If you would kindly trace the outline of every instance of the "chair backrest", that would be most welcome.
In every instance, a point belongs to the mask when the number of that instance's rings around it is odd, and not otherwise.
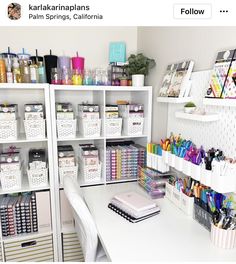
[[[64,177],[64,191],[67,198],[72,208],[75,222],[75,227],[77,234],[79,240],[83,251],[85,262],[92,262],[96,260],[97,249],[98,245],[98,236],[96,227],[91,215],[81,195],[80,188],[77,182],[70,177]]]

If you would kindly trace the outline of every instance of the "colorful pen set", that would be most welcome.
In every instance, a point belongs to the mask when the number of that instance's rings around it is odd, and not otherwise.
[[[152,143],[148,143],[147,146],[147,152],[155,154],[161,156],[162,154],[162,149],[160,145],[158,144]]]

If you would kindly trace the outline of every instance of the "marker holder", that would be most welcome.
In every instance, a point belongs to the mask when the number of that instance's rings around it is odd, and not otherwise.
[[[185,175],[190,176],[191,176],[191,162],[184,159],[183,160],[183,170],[182,171]]]
[[[201,166],[201,169],[200,182],[205,185],[210,187],[211,186],[212,176],[212,170],[207,170],[206,171],[205,166]]]
[[[148,152],[147,155],[147,167],[151,168],[160,172],[164,173],[169,171],[169,166],[165,163],[163,161],[162,156],[160,156],[156,154]]]
[[[172,167],[175,167],[175,158],[176,156],[170,152],[168,152],[168,165]]]
[[[176,206],[180,208],[181,200],[181,192],[177,189],[174,187],[173,190],[172,201]]]
[[[175,169],[177,169],[179,171],[183,171],[183,158],[176,156],[175,159]]]
[[[223,170],[220,167],[223,165],[219,163],[221,162],[215,162],[213,166],[212,164],[212,178],[211,185],[212,189],[220,193],[224,193],[235,192],[236,188],[236,176],[235,178],[236,172],[236,164],[226,163]]]
[[[190,176],[194,179],[198,181],[200,181],[201,171],[201,167],[202,166],[191,163],[191,174]]]
[[[193,213],[194,201],[194,197],[190,197],[186,195],[186,194],[182,192],[181,194],[180,209],[187,215],[193,217]]]
[[[216,246],[220,248],[227,249],[232,249],[236,247],[236,230],[227,230],[220,228],[216,227],[212,222],[211,224],[211,242]]]
[[[172,201],[173,192],[174,186],[170,184],[169,184],[167,181],[165,186],[166,188],[165,193],[165,197],[171,201]]]
[[[170,152],[163,150],[162,151],[162,158],[164,163],[168,164],[168,153]]]

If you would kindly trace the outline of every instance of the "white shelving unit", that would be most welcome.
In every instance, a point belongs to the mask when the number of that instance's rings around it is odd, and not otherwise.
[[[183,112],[175,112],[176,119],[177,118],[189,120],[203,122],[210,122],[217,121],[219,119],[219,115],[215,113],[207,113],[203,115],[199,114],[192,114],[186,113],[182,111]]]
[[[220,99],[210,98],[205,98],[203,99],[203,103],[204,105],[219,106],[223,106],[236,107],[236,99],[222,99],[218,98]]]
[[[177,98],[173,97],[157,97],[157,102],[164,103],[176,104],[180,104],[187,103],[193,100],[193,98],[191,97],[175,97]]]
[[[102,163],[102,176],[100,181],[89,183],[85,182],[81,179],[81,175],[78,175],[78,181],[81,186],[87,186],[105,184],[126,182],[127,181],[133,181],[136,179],[128,179],[112,181],[106,179],[106,142],[111,140],[120,139],[130,139],[141,145],[145,146],[151,139],[152,106],[152,87],[148,86],[144,87],[99,86],[66,86],[50,85],[51,114],[52,128],[54,168],[55,180],[56,205],[57,219],[60,219],[60,208],[59,189],[64,187],[59,181],[58,173],[58,160],[57,145],[65,145],[69,144],[73,146],[76,156],[78,152],[78,145],[82,143],[94,143],[99,149],[100,155],[100,159]],[[75,113],[77,114],[77,105],[85,102],[99,104],[100,108],[100,117],[102,120],[101,136],[99,137],[87,138],[83,137],[77,133],[76,137],[71,139],[57,139],[57,138],[55,103],[57,102],[69,102],[73,104]],[[144,127],[142,135],[129,136],[125,135],[108,137],[105,133],[105,108],[106,104],[116,104],[116,100],[128,100],[129,102],[140,103],[144,104]],[[60,220],[57,223],[59,257],[59,261],[63,260],[62,251],[62,243],[60,234],[63,233]]]
[[[13,191],[6,191],[0,190],[0,195],[13,193],[17,193],[33,191],[48,190],[50,191],[50,201],[51,205],[55,204],[54,180],[53,152],[51,122],[51,113],[49,89],[49,84],[0,84],[0,93],[1,103],[5,102],[18,104],[18,109],[20,120],[20,133],[17,140],[0,140],[0,150],[12,145],[21,148],[21,154],[24,160],[24,170],[21,189]],[[28,179],[25,171],[27,164],[28,150],[33,147],[38,148],[43,148],[47,149],[49,174],[49,183],[47,187],[29,188]],[[46,123],[47,138],[27,140],[25,136],[23,123],[24,115],[24,104],[29,103],[34,103],[36,102],[43,103],[45,107]],[[2,237],[2,233],[0,229],[0,239],[3,261],[5,261],[4,251],[4,242],[19,241],[23,239],[29,239],[33,238],[36,239],[41,236],[48,235],[52,236],[54,261],[58,261],[58,254],[56,226],[56,211],[53,205],[51,208],[51,215],[52,229],[50,233],[33,233],[20,235],[16,235],[12,237]],[[45,206],[49,206],[46,203]]]

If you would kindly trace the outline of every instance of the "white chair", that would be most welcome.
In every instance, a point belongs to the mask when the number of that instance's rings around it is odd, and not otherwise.
[[[87,262],[109,262],[102,247],[99,241],[96,227],[88,208],[85,203],[83,199],[80,191],[80,187],[77,182],[70,177],[64,177],[64,191],[67,198],[72,208],[74,218],[75,222],[75,229],[79,240],[81,245],[84,256],[84,260]]]

